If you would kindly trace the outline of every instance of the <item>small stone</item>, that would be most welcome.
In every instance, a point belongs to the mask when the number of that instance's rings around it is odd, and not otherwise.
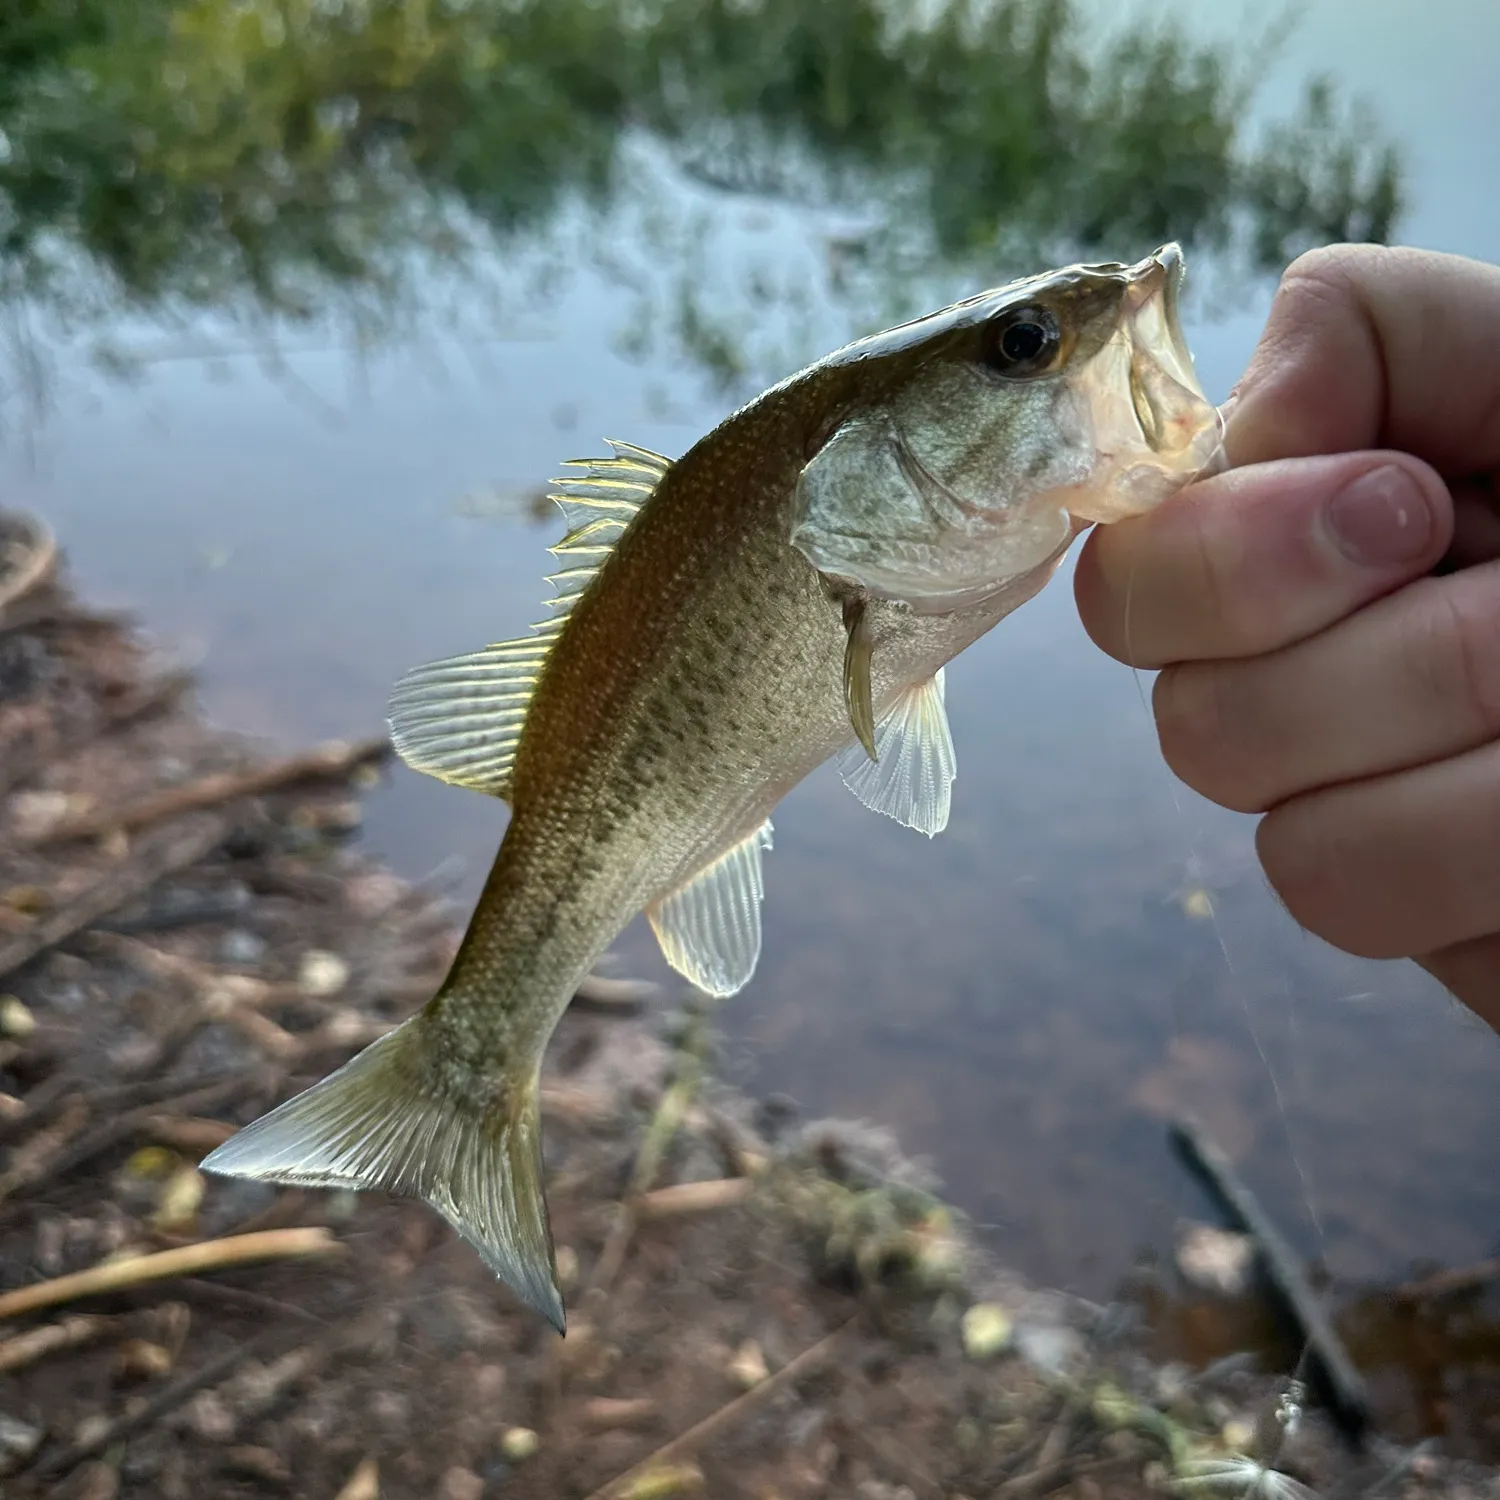
[[[703,1472],[695,1463],[657,1465],[647,1470],[618,1492],[620,1500],[665,1500],[690,1490],[702,1489],[704,1482]]]
[[[121,1344],[116,1352],[115,1367],[117,1378],[123,1381],[133,1381],[157,1378],[169,1372],[174,1362],[170,1350],[160,1344],[144,1339],[129,1339]]]
[[[484,1481],[476,1472],[460,1466],[453,1466],[446,1470],[440,1480],[438,1490],[439,1500],[482,1500],[485,1486]]]
[[[79,1447],[90,1447],[100,1442],[109,1431],[111,1424],[110,1418],[101,1412],[87,1417],[78,1423],[74,1431],[74,1440]]]
[[[1255,1430],[1253,1424],[1241,1418],[1236,1418],[1224,1423],[1220,1431],[1220,1440],[1231,1453],[1247,1454],[1255,1437]]]
[[[265,940],[255,933],[241,928],[235,928],[226,933],[220,943],[220,956],[225,963],[247,966],[258,964],[264,957],[267,947]]]
[[[172,1173],[163,1186],[158,1196],[157,1208],[152,1217],[153,1228],[160,1230],[180,1229],[192,1223],[203,1200],[205,1189],[205,1179],[194,1167],[185,1166]]]
[[[746,1389],[752,1388],[768,1378],[769,1373],[763,1352],[755,1340],[747,1340],[739,1346],[728,1366],[728,1372],[736,1382]]]
[[[35,1032],[37,1025],[35,1018],[27,1006],[16,996],[7,994],[0,997],[0,1034],[15,1038],[24,1038]]]
[[[471,1386],[472,1393],[476,1402],[485,1405],[497,1404],[504,1392],[507,1382],[506,1371],[502,1365],[492,1363],[481,1366],[475,1371]]]
[[[520,1463],[531,1457],[538,1451],[540,1444],[539,1435],[534,1431],[524,1427],[510,1427],[501,1435],[500,1448],[504,1457],[511,1463]]]
[[[304,994],[315,997],[327,997],[339,993],[349,981],[349,966],[339,955],[323,950],[310,950],[304,954],[299,967],[298,985]]]
[[[1184,1277],[1193,1285],[1226,1297],[1240,1295],[1248,1285],[1255,1255],[1255,1246],[1252,1237],[1202,1224],[1193,1224],[1186,1227],[1179,1237],[1176,1253],[1177,1265]]]
[[[1010,1346],[1014,1332],[1013,1323],[1009,1313],[997,1303],[976,1303],[967,1310],[962,1318],[961,1333],[964,1350],[968,1357],[975,1360],[986,1360],[994,1357]]]
[[[0,1474],[7,1473],[29,1460],[40,1445],[43,1435],[43,1429],[0,1412]]]
[[[10,808],[14,821],[16,834],[24,841],[38,838],[64,819],[70,810],[71,800],[67,793],[51,790],[36,790],[15,793],[10,799]]]
[[[226,1442],[233,1437],[235,1429],[235,1419],[220,1395],[215,1390],[200,1391],[187,1406],[185,1416],[187,1424],[194,1433],[205,1440],[215,1442]]]

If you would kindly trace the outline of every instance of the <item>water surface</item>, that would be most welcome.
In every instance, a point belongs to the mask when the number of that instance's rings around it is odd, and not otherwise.
[[[790,1092],[811,1112],[860,1115],[896,1128],[909,1149],[926,1154],[1005,1255],[1031,1274],[1096,1294],[1109,1290],[1143,1247],[1168,1243],[1177,1218],[1206,1211],[1167,1151],[1162,1121],[1184,1106],[1198,1112],[1302,1246],[1344,1283],[1401,1275],[1414,1261],[1463,1262],[1493,1251],[1500,1228],[1500,1046],[1411,966],[1350,960],[1296,930],[1269,893],[1252,858],[1253,820],[1219,812],[1174,783],[1160,761],[1146,704],[1151,683],[1098,654],[1076,623],[1067,574],[950,668],[948,700],[960,765],[950,829],[932,843],[865,811],[826,768],[786,799],[767,866],[764,955],[754,983],[724,1009],[729,1068],[751,1088]],[[195,358],[189,336],[122,323],[121,342],[146,356],[139,381],[122,386],[63,352],[44,417],[13,414],[0,464],[4,500],[48,515],[87,594],[136,607],[164,645],[201,663],[205,705],[217,720],[288,746],[377,728],[390,682],[411,664],[521,632],[540,613],[547,544],[558,532],[525,519],[523,499],[564,458],[595,451],[605,435],[679,454],[738,399],[676,352],[623,358],[610,332],[639,312],[637,293],[611,276],[585,271],[542,300],[454,339],[433,326],[363,361],[313,335],[286,334],[283,374],[268,377],[243,339],[216,327],[217,358]],[[1399,232],[1408,241],[1500,260],[1493,149],[1500,125],[1489,62],[1500,53],[1500,13],[1486,3],[1314,0],[1257,107],[1274,115],[1319,66],[1368,95],[1405,153],[1410,205]],[[473,900],[503,828],[503,808],[397,768],[370,800],[367,844],[412,878],[456,860],[458,898]],[[1252,349],[1270,285],[1251,282],[1239,308],[1189,328],[1206,388],[1221,400]],[[794,269],[802,252],[776,208],[703,192],[721,233]],[[621,943],[622,964],[667,977],[641,923]],[[818,306],[812,324],[835,339],[848,310]],[[1131,259],[1153,247],[1131,242],[1112,253]]]

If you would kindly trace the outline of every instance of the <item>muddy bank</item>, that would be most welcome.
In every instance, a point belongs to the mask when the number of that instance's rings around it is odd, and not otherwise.
[[[460,917],[436,891],[402,883],[353,848],[361,787],[382,773],[384,741],[350,742],[286,760],[212,729],[193,710],[190,677],[158,662],[127,621],[90,614],[57,580],[45,536],[12,518],[0,530],[0,1419],[0,1492],[7,1496],[591,1497],[957,1497],[1175,1494],[1196,1477],[1218,1494],[1244,1494],[1257,1456],[1324,1494],[1500,1495],[1500,1477],[1476,1463],[1483,1433],[1412,1448],[1399,1424],[1352,1453],[1316,1410],[1292,1411],[1286,1381],[1243,1354],[1194,1370],[1151,1357],[1170,1305],[1139,1296],[1102,1307],[1027,1285],[981,1253],[927,1176],[882,1132],[850,1122],[803,1122],[785,1101],[753,1102],[715,1081],[713,1015],[690,994],[662,994],[607,972],[586,986],[553,1041],[543,1081],[549,1193],[571,1326],[564,1342],[524,1311],[432,1213],[415,1204],[206,1179],[195,1164],[235,1127],[328,1071],[428,998],[453,953]]]

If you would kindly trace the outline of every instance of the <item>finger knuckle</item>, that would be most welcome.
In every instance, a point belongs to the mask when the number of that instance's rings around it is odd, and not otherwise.
[[[1359,851],[1338,838],[1319,808],[1317,797],[1283,804],[1262,818],[1256,833],[1256,851],[1269,884],[1291,917],[1307,931],[1345,952],[1369,959],[1389,959],[1406,956],[1408,948],[1402,941],[1399,925],[1379,916],[1385,904],[1376,899],[1379,893],[1361,889],[1361,881],[1368,883],[1368,864]]]
[[[1196,792],[1233,811],[1262,811],[1263,794],[1257,783],[1257,758],[1230,682],[1231,669],[1215,663],[1181,663],[1161,670],[1153,690],[1153,707],[1161,750],[1172,773]]]
[[[1483,737],[1500,729],[1500,653],[1494,644],[1500,637],[1500,599],[1496,598],[1492,580],[1460,576],[1430,590],[1423,628],[1413,632],[1407,649],[1415,659],[1410,664],[1434,702],[1460,717],[1464,732],[1470,737]]]

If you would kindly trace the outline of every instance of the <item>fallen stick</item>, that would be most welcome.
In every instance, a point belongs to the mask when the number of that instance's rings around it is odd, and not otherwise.
[[[645,1193],[635,1203],[636,1216],[643,1222],[718,1210],[741,1204],[750,1197],[755,1185],[750,1178],[729,1178],[689,1182],[665,1187]]]
[[[587,1399],[579,1410],[579,1417],[583,1425],[590,1429],[600,1431],[649,1425],[660,1414],[656,1401],[650,1398],[623,1399],[599,1396]]]
[[[70,1145],[83,1131],[88,1122],[90,1111],[82,1098],[73,1097],[56,1121],[28,1138],[11,1152],[8,1166],[0,1176],[0,1203],[18,1190],[52,1174],[54,1167]]]
[[[199,862],[222,843],[231,829],[230,821],[222,816],[205,816],[161,843],[138,854],[121,869],[112,870],[62,908],[35,922],[30,930],[0,945],[0,979],[6,976],[109,913],[142,895],[159,881]]]
[[[72,756],[103,735],[116,731],[174,703],[194,686],[195,678],[188,671],[173,671],[149,680],[137,689],[102,707],[100,711],[71,732],[53,738],[43,737],[24,751],[14,747],[7,747],[0,773],[0,796],[33,779],[44,769]]]
[[[686,1457],[703,1442],[823,1362],[857,1319],[857,1314],[747,1392],[732,1400],[653,1452],[646,1458],[591,1493],[585,1500],[612,1500],[645,1474]]]
[[[332,742],[312,751],[245,771],[216,773],[183,785],[153,793],[121,806],[64,820],[29,841],[36,846],[104,835],[117,830],[128,831],[193,811],[222,805],[310,780],[345,777],[365,762],[386,757],[392,749],[386,736],[351,743]]]
[[[1325,1382],[1331,1412],[1351,1438],[1357,1438],[1368,1425],[1370,1412],[1365,1384],[1329,1320],[1296,1255],[1222,1151],[1190,1121],[1177,1118],[1169,1126],[1171,1140],[1189,1168],[1200,1178],[1240,1227],[1254,1239],[1265,1274],[1289,1316],[1295,1322]]]
[[[51,1354],[80,1346],[102,1336],[117,1326],[116,1319],[95,1315],[75,1315],[58,1322],[27,1331],[0,1342],[0,1373],[7,1373],[26,1367]]]
[[[1403,1302],[1422,1301],[1476,1288],[1493,1281],[1500,1281],[1500,1258],[1493,1258],[1464,1267],[1446,1270],[1421,1279],[1398,1285],[1391,1289],[1390,1296],[1395,1300]]]
[[[307,1227],[238,1235],[102,1263],[89,1269],[0,1294],[0,1320],[151,1281],[267,1260],[319,1255],[334,1251],[340,1246],[325,1227]]]

